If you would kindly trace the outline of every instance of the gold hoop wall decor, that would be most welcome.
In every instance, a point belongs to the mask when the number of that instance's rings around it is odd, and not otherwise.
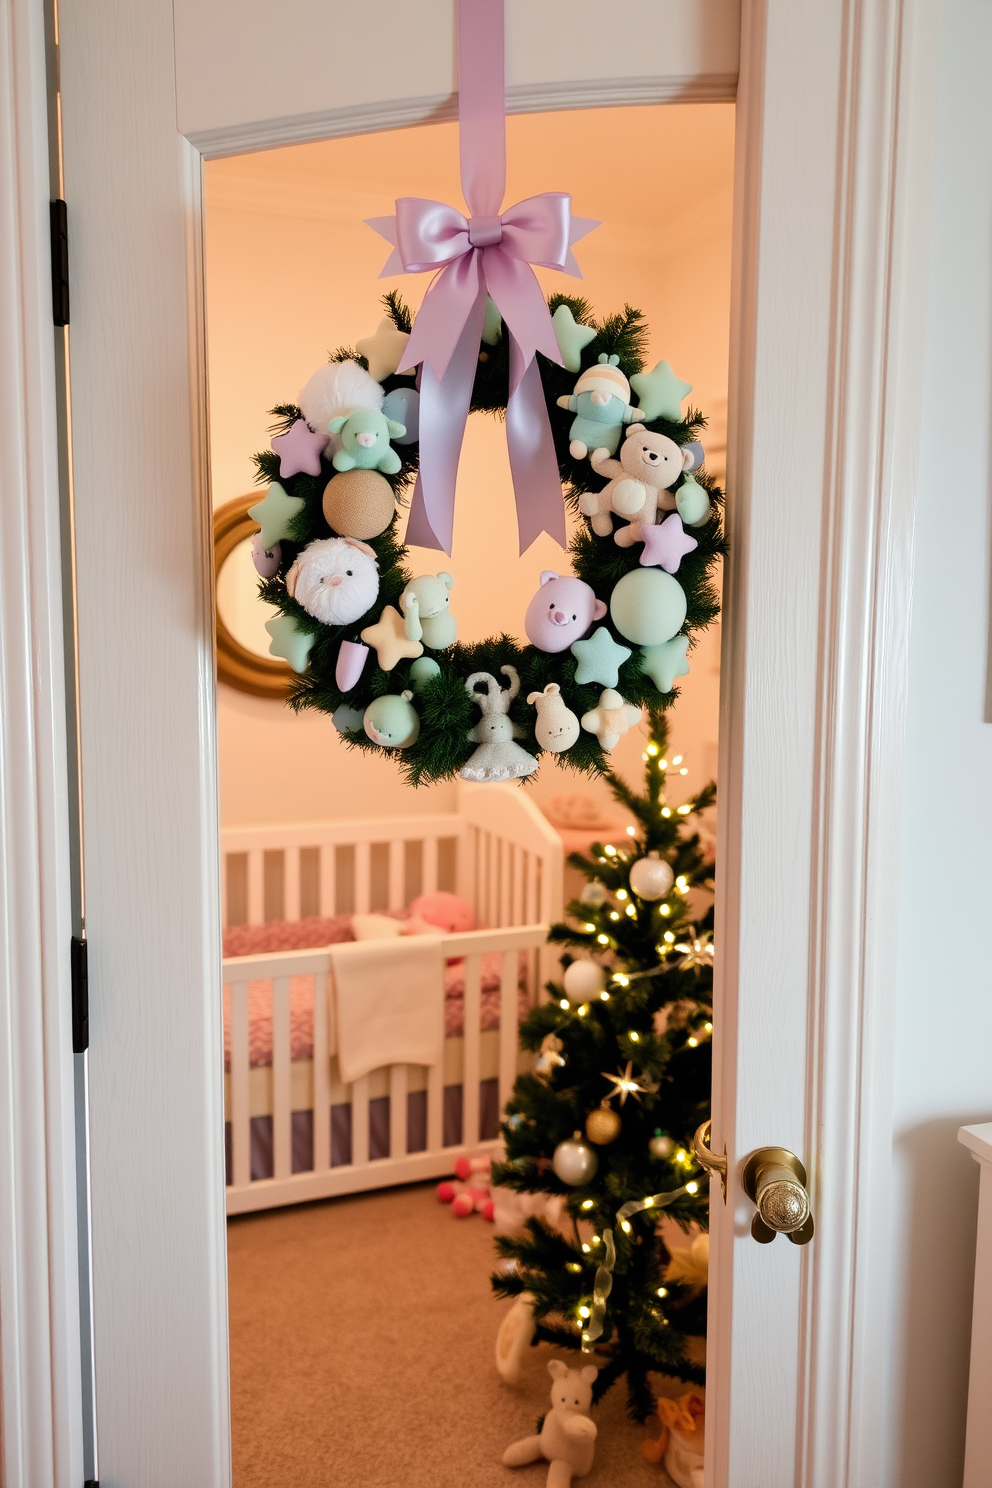
[[[258,525],[248,514],[248,509],[257,503],[259,496],[254,492],[234,499],[216,510],[213,517],[216,635],[217,670],[218,680],[235,689],[257,696],[285,701],[288,683],[295,674],[285,661],[260,655],[248,649],[230,631],[216,602],[220,575],[224,563],[243,542],[254,537],[258,531]]]

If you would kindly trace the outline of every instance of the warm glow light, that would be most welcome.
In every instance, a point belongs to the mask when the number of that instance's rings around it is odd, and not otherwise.
[[[621,1223],[621,1229],[627,1234],[631,1234],[631,1226],[627,1220],[623,1220]]]
[[[713,1026],[712,1022],[706,1022],[704,1026],[706,1032],[711,1033],[713,1030]]]
[[[622,888],[617,890],[615,897],[622,902],[628,898],[627,890]]]
[[[601,1243],[600,1237],[598,1234],[594,1234],[591,1238],[591,1244],[596,1245]]]
[[[609,917],[611,921],[619,921],[620,917],[619,913],[615,911],[611,911]]]
[[[585,923],[583,927],[586,932],[593,932],[595,929],[595,925],[592,923]]]
[[[636,834],[636,828],[633,826],[628,826],[626,829],[627,835],[633,838]]]
[[[605,1001],[603,1002],[610,1000],[610,994],[604,990],[600,994],[600,1000]]]
[[[675,1158],[676,1162],[683,1164],[687,1163],[689,1160],[687,1152],[683,1149],[679,1148],[676,1153]]]
[[[660,906],[660,911],[663,916],[668,916],[671,912],[670,907],[667,903]]]
[[[684,757],[680,754],[673,757],[672,764],[677,766],[681,764]]]
[[[657,1288],[657,1296],[662,1299],[668,1295],[667,1288],[663,1287]]]
[[[609,856],[615,856],[617,852],[616,848],[611,844],[606,844],[604,848],[605,853]]]
[[[654,742],[650,742],[646,747],[646,751],[648,755],[654,756],[659,753],[658,747]]]
[[[630,1041],[637,1042],[639,1041],[639,1034],[636,1030],[632,1030],[629,1034]]]
[[[566,1264],[566,1269],[572,1273],[581,1273],[582,1267],[580,1263],[572,1262]]]
[[[677,886],[681,889],[687,888],[687,880],[685,875],[679,875],[675,881]]]
[[[668,761],[662,757],[659,761],[660,768],[664,769],[668,769]]]
[[[662,808],[661,813],[664,818],[670,817],[672,813],[669,807],[666,806]]]
[[[570,1006],[569,1000],[565,999],[560,999],[560,1007],[564,1010],[568,1010]]]
[[[664,934],[664,940],[668,945],[674,942],[675,938],[674,933],[670,931],[666,931]]]
[[[694,1037],[690,1037],[687,1041],[688,1047],[694,1048],[698,1046],[698,1040]],[[580,1013],[585,1010],[584,1009],[580,1009]]]
[[[591,1316],[590,1309],[584,1305],[578,1308],[578,1315],[580,1318],[587,1319]]]
[[[590,1198],[582,1202],[581,1207],[584,1210],[588,1210],[594,1208],[594,1202]]]
[[[590,1246],[586,1243],[582,1243],[581,1247],[583,1252],[588,1254],[590,1251]]]
[[[636,908],[632,905],[628,905],[626,909],[626,913],[628,917],[636,917]]]
[[[683,804],[677,808],[678,814],[689,814],[692,808],[689,804]]]
[[[582,1017],[587,1015],[589,1010],[588,1004],[584,1004],[579,1007],[578,1011],[578,1015]],[[693,1039],[691,1042],[696,1043]]]
[[[618,985],[625,986],[629,985],[629,978],[623,974],[618,972],[613,974],[613,979]]]
[[[688,772],[687,768],[683,767],[679,771],[680,776],[687,776]]]
[[[601,932],[597,937],[597,942],[600,944],[605,946],[609,944],[609,937]]]
[[[686,1191],[690,1194],[696,1194],[698,1191],[698,1183],[694,1181],[691,1181],[686,1184]]]

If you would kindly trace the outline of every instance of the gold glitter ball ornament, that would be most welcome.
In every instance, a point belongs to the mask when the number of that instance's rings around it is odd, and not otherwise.
[[[601,1106],[590,1112],[585,1121],[585,1134],[591,1142],[599,1146],[605,1146],[616,1140],[622,1130],[622,1120],[618,1113],[609,1106]]]

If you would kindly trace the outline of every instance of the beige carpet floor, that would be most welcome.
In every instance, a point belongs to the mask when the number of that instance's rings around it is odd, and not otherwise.
[[[492,1263],[492,1228],[477,1216],[459,1222],[433,1196],[433,1186],[418,1186],[232,1219],[228,1231],[234,1488],[486,1488],[543,1488],[547,1466],[506,1469],[499,1463],[504,1446],[533,1429],[548,1400],[547,1347],[532,1350],[525,1387],[513,1391],[501,1383],[493,1364],[494,1337],[505,1304],[493,1301],[487,1280]],[[626,1419],[621,1385],[593,1413],[599,1429],[595,1469],[583,1482],[591,1488],[671,1488],[668,1476],[642,1459],[639,1444],[659,1427],[634,1427]]]

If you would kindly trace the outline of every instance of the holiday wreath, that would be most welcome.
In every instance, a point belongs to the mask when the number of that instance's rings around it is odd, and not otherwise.
[[[396,292],[383,299],[387,313],[374,337],[337,351],[300,391],[299,404],[278,406],[271,448],[254,456],[259,480],[269,491],[250,512],[261,528],[252,548],[262,598],[280,612],[268,625],[273,655],[285,657],[298,674],[289,691],[290,706],[328,712],[348,745],[393,751],[412,785],[447,779],[502,780],[529,776],[544,752],[554,753],[580,772],[602,772],[606,754],[642,712],[667,708],[677,697],[676,678],[687,673],[692,636],[719,613],[713,568],[724,550],[721,492],[702,467],[704,416],[680,406],[691,390],[663,361],[644,371],[647,326],[633,307],[597,322],[585,300],[555,294],[547,305],[562,365],[534,351],[564,502],[585,520],[569,545],[572,573],[543,573],[525,616],[506,616],[507,627],[522,625],[530,643],[523,646],[506,632],[472,645],[458,644],[449,574],[411,575],[397,527],[420,467],[421,375],[403,365],[413,317]],[[515,348],[513,335],[487,294],[468,409],[508,417]],[[430,518],[419,527],[432,542]]]

